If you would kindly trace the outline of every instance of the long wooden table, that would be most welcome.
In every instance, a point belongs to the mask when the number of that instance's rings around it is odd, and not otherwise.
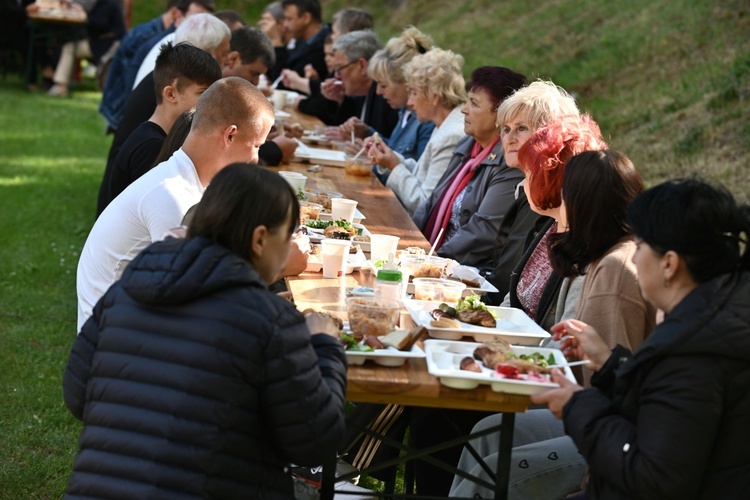
[[[405,405],[436,408],[490,411],[504,413],[495,489],[497,498],[506,498],[512,438],[515,412],[524,412],[529,404],[528,396],[497,393],[485,385],[473,390],[458,390],[443,386],[436,377],[428,374],[425,359],[413,359],[398,367],[384,367],[368,363],[358,366],[348,366],[346,399],[352,402]],[[307,186],[315,188],[340,192],[345,196],[358,201],[358,209],[367,217],[362,221],[371,233],[380,233],[400,236],[399,249],[415,245],[429,250],[429,244],[413,222],[392,191],[384,186],[374,176],[362,177],[347,175],[344,168],[327,166],[317,173],[307,171],[310,165],[303,163],[281,165],[277,170],[290,170],[303,173],[308,176]],[[360,285],[369,286],[375,279],[368,270],[362,270],[341,278],[325,279],[321,273],[304,273],[299,276],[287,278],[287,285],[299,310],[310,308],[332,312],[346,320],[346,290]],[[324,475],[328,475],[321,492],[321,499],[333,498],[333,474],[335,467],[324,467]],[[304,117],[305,123],[309,125],[309,117]]]

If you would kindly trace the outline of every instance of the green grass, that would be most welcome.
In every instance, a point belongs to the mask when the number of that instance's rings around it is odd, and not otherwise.
[[[744,0],[603,2],[596,0],[503,1],[390,0],[359,3],[377,16],[377,30],[384,40],[398,33],[409,22],[432,34],[437,44],[465,55],[465,74],[480,65],[500,64],[534,77],[550,78],[576,94],[582,107],[593,114],[614,147],[630,155],[649,184],[694,171],[723,182],[743,201],[750,195],[750,36],[750,6]],[[99,96],[88,82],[77,88],[71,99],[53,99],[23,92],[20,79],[13,76],[0,77],[0,335],[4,342],[0,363],[0,499],[62,497],[72,461],[80,426],[62,404],[60,377],[76,330],[75,271],[78,255],[94,217],[96,196],[110,140],[102,135],[104,123],[96,111]],[[133,22],[137,24],[159,14],[164,1],[133,0]],[[218,5],[239,10],[253,23],[265,2],[229,0]],[[324,1],[325,19],[349,1]]]
[[[75,271],[79,252],[94,216],[94,201],[108,146],[96,108],[99,94],[79,87],[71,99],[53,99],[23,92],[20,80],[9,76],[0,85],[0,232],[0,338],[4,340],[3,355],[0,359],[0,444],[0,498],[59,498],[63,492],[76,446],[79,425],[64,407],[61,396],[61,375],[76,329]]]

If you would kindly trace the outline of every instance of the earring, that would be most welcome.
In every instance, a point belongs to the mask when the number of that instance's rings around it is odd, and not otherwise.
[[[669,288],[670,284],[669,282],[669,278],[665,276],[664,275],[663,284],[664,288]]]

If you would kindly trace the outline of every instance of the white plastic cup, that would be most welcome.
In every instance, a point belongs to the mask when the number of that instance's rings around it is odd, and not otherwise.
[[[321,246],[321,255],[323,275],[324,278],[337,278],[345,276],[345,265],[351,243],[351,240],[327,239],[323,239]]]
[[[372,262],[387,261],[389,257],[389,254],[394,254],[394,259],[400,238],[396,236],[379,234],[372,234],[370,246],[371,246],[370,256]]]
[[[354,200],[339,198],[331,198],[331,217],[334,221],[343,219],[348,222],[353,222],[354,216],[358,202]]]
[[[279,174],[281,176],[288,182],[293,189],[295,193],[300,189],[304,191],[306,184],[307,177],[300,173],[289,171],[280,171]]]
[[[278,110],[282,110],[286,104],[287,98],[287,93],[281,90],[274,90],[271,96],[271,100],[275,109]]]

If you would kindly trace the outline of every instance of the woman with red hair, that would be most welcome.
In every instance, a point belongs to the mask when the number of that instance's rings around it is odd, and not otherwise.
[[[562,283],[562,278],[552,267],[547,250],[548,241],[551,235],[567,231],[568,225],[562,205],[562,182],[565,166],[570,158],[584,151],[606,149],[607,145],[602,138],[598,124],[588,115],[576,116],[567,116],[556,119],[533,134],[517,151],[519,166],[526,176],[523,183],[525,193],[532,210],[543,217],[537,224],[537,231],[530,233],[526,250],[510,276],[510,288],[503,305],[522,309],[539,324],[547,329],[562,318],[566,306],[574,307],[581,280]]]

